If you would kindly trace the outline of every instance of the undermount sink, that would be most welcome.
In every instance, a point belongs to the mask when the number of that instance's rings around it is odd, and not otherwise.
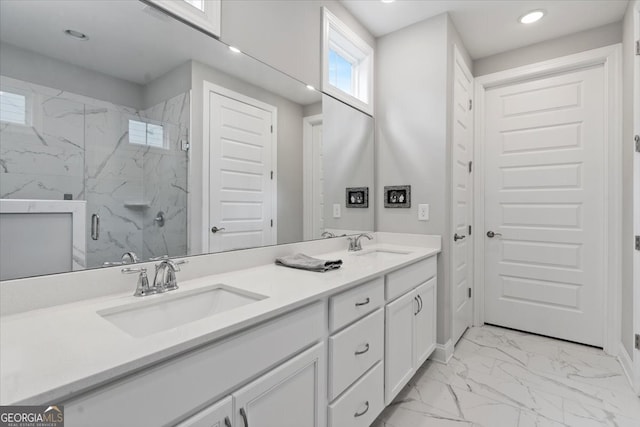
[[[367,249],[354,253],[354,255],[359,256],[371,257],[388,258],[392,259],[398,257],[402,257],[411,253],[412,252],[406,251],[387,249],[374,249],[366,250]]]
[[[171,329],[265,299],[264,295],[256,294],[221,284],[218,284],[194,290],[182,292],[172,295],[171,293],[151,296],[149,301],[141,301],[99,311],[96,313],[126,333],[137,338],[146,336]]]

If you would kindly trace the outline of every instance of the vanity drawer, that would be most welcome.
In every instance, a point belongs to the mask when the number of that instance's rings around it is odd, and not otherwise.
[[[330,298],[329,324],[331,333],[373,311],[384,304],[384,280],[382,276],[348,291],[342,293]]]
[[[386,300],[390,301],[398,297],[415,288],[419,285],[436,276],[437,272],[437,257],[433,256],[425,260],[422,260],[396,271],[389,273],[386,277]]]
[[[359,380],[342,396],[329,406],[329,427],[369,427],[384,408],[383,397],[384,373],[383,362],[380,362]]]
[[[384,310],[381,308],[335,335],[329,338],[330,351],[329,356],[330,369],[329,374],[329,399],[332,400],[336,397],[372,366],[384,356]]]

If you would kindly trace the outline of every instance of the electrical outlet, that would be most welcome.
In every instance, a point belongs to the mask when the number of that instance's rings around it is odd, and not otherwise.
[[[425,221],[429,220],[429,204],[419,204],[418,207],[418,219],[421,221]]]
[[[336,218],[340,218],[341,216],[341,205],[339,204],[333,204],[333,217]]]

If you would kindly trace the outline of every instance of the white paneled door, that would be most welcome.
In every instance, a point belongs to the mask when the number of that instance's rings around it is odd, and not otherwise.
[[[485,247],[485,322],[559,338],[602,347],[604,343],[604,252],[605,126],[603,122],[605,99],[603,65],[591,68],[499,87],[487,90],[485,102]]]
[[[470,229],[472,192],[471,185],[472,135],[473,118],[471,108],[473,78],[470,71],[456,47],[455,51],[453,132],[452,165],[452,186],[453,190],[452,205],[453,218],[452,225],[452,246],[451,271],[453,282],[453,343],[457,342],[467,328],[472,325],[472,311],[471,286],[472,272],[470,266],[472,247]]]
[[[210,91],[209,108],[209,144],[210,148],[209,155],[209,251],[214,252],[276,244],[276,238],[273,227],[274,187],[272,163],[273,159],[272,148],[273,140],[272,135],[273,113],[265,109]]]

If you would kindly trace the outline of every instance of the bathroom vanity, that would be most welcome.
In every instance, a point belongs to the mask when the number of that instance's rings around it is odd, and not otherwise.
[[[373,241],[365,243],[362,251],[348,252],[345,238],[241,251],[235,257],[259,261],[266,256],[301,250],[324,259],[342,258],[343,268],[325,273],[316,273],[266,264],[226,271],[211,266],[227,254],[192,257],[182,270],[201,277],[179,281],[179,290],[145,297],[134,297],[135,281],[133,276],[120,276],[132,288],[126,292],[3,316],[0,321],[1,404],[63,404],[67,426],[109,426],[114,425],[151,426],[170,425],[191,426],[369,426],[435,349],[436,305],[436,257],[440,249],[439,237],[427,236],[406,236],[377,232]],[[97,277],[105,271],[84,271]]]

